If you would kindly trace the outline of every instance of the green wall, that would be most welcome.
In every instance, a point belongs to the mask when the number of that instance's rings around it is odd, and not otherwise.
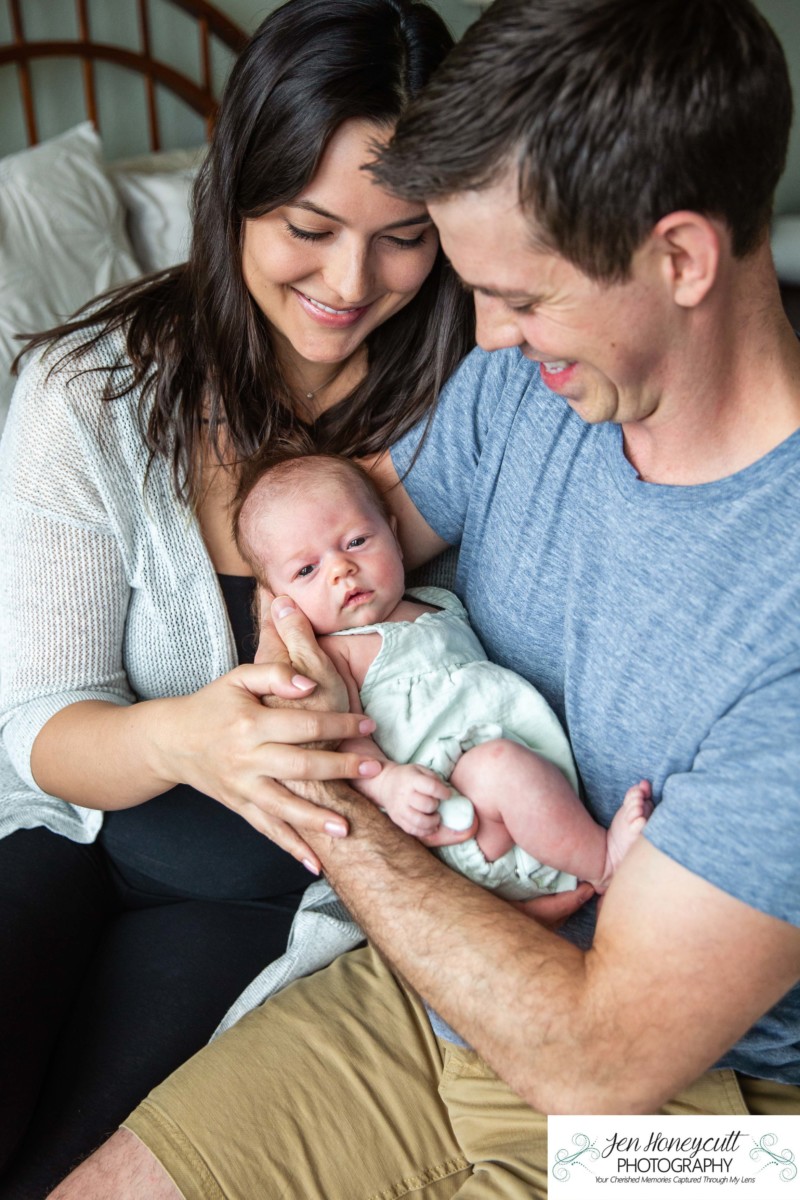
[[[123,72],[102,64],[96,69],[101,97],[101,130],[108,157],[113,159],[148,149],[140,81]],[[39,110],[40,137],[49,136],[84,118],[79,70],[49,61],[40,63],[36,70],[49,72],[48,97]],[[197,37],[185,17],[159,0],[151,0],[153,40],[158,56],[196,74],[198,68]],[[782,40],[789,61],[797,103],[800,107],[800,0],[755,0]],[[74,37],[75,0],[24,0],[24,17],[30,37]],[[109,39],[118,34],[133,48],[138,48],[138,31],[135,6],[127,0],[89,0],[93,35],[102,40],[105,29]],[[8,68],[0,71],[0,156],[23,146],[25,137],[14,72]],[[166,98],[162,104],[162,141],[166,148],[197,144],[204,138],[202,123],[177,102]],[[800,212],[800,121],[795,122],[787,170],[778,192],[777,212]],[[246,30],[251,32],[278,2],[274,0],[216,0],[217,5]],[[461,35],[480,10],[480,0],[431,0],[457,37]],[[215,76],[224,80],[231,59],[221,52],[214,59]],[[0,4],[0,42],[10,40],[7,5]],[[649,0],[640,0],[645,10]],[[103,102],[110,94],[111,104]]]
[[[781,40],[789,63],[795,100],[795,116],[786,171],[777,192],[776,209],[778,213],[800,213],[800,0],[757,0],[758,6],[769,21]]]

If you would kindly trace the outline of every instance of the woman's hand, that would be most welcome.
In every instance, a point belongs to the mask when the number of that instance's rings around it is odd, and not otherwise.
[[[338,814],[291,793],[278,780],[328,780],[370,776],[380,771],[380,762],[319,747],[337,746],[340,741],[374,732],[375,723],[365,716],[347,713],[347,689],[327,657],[318,647],[307,621],[289,601],[272,605],[285,642],[274,632],[261,642],[274,661],[241,665],[194,694],[173,702],[179,706],[179,721],[170,724],[162,751],[165,778],[192,785],[232,809],[317,874],[321,870],[319,860],[302,838],[303,829],[342,838],[348,834],[347,822]]]

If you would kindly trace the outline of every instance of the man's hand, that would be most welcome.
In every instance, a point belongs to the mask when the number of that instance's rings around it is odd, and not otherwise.
[[[590,900],[595,893],[593,886],[586,882],[581,882],[574,890],[557,893],[528,900],[511,902],[519,911],[536,920],[545,927],[556,930],[571,916]]]
[[[284,663],[301,676],[315,681],[316,687],[303,703],[307,707],[344,712],[349,710],[347,690],[343,680],[327,655],[320,649],[309,621],[288,596],[271,599],[268,620],[264,615],[263,605],[269,598],[269,593],[262,589],[262,616],[256,662]],[[269,702],[278,707],[281,703],[280,698],[269,697]],[[298,701],[290,701],[295,706]]]

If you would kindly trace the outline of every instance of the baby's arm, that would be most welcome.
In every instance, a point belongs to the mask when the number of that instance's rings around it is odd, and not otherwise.
[[[413,836],[426,837],[435,834],[440,825],[437,805],[451,795],[451,790],[436,772],[417,764],[397,764],[388,759],[379,746],[370,736],[344,740],[339,747],[341,752],[355,753],[381,761],[385,765],[377,776],[351,780],[353,786],[389,815],[396,825]],[[320,645],[332,660],[347,686],[351,713],[362,713],[358,683],[352,668],[363,675],[363,650],[368,634],[352,638],[320,637]],[[359,652],[355,661],[348,652],[357,639]]]

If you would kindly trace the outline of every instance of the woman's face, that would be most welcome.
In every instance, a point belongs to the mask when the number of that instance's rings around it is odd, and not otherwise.
[[[431,269],[438,247],[438,236],[424,207],[397,199],[375,185],[363,165],[374,157],[373,143],[387,141],[392,131],[362,120],[345,122],[331,138],[313,180],[289,203],[243,224],[243,274],[247,288],[272,327],[284,369],[295,386],[315,387],[321,364],[344,364],[359,348],[368,334],[411,301]]]

